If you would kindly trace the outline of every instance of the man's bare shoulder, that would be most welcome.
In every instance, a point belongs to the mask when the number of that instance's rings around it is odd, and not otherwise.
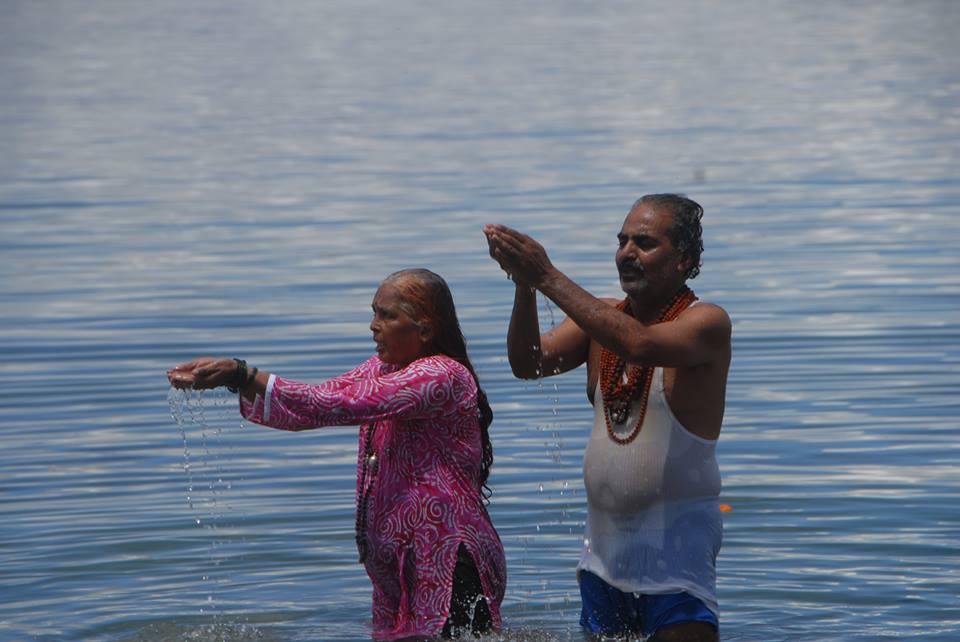
[[[699,328],[700,332],[712,338],[717,341],[730,342],[732,333],[732,322],[725,309],[714,303],[698,301],[683,312],[679,317],[687,323],[695,323]]]
[[[615,307],[623,300],[610,297],[598,297],[602,302],[612,307]]]
[[[723,323],[727,325],[731,325],[730,317],[724,308],[714,303],[705,301],[697,301],[687,309],[684,314],[704,315],[704,317],[713,321]]]

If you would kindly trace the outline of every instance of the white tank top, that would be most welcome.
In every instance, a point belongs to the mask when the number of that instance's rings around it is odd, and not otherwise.
[[[634,441],[626,445],[617,444],[608,437],[601,387],[598,382],[594,402],[595,412],[593,429],[586,448],[583,469],[588,502],[588,514],[582,554],[578,569],[590,571],[621,591],[645,594],[688,593],[698,598],[718,616],[715,565],[722,538],[722,521],[718,500],[721,483],[715,452],[716,440],[703,439],[687,431],[673,415],[664,395],[663,369],[657,366],[654,370],[643,426]],[[614,428],[627,434],[635,424],[640,403],[633,402],[626,424]]]

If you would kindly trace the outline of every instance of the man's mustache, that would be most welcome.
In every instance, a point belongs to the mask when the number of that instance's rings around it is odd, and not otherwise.
[[[636,274],[642,276],[644,272],[643,267],[639,264],[628,260],[626,260],[618,264],[618,271],[621,273],[627,273]]]

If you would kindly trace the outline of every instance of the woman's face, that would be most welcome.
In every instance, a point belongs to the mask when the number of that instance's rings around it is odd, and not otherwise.
[[[372,302],[373,316],[370,326],[376,346],[377,353],[381,360],[387,363],[403,367],[415,360],[430,353],[428,347],[432,336],[428,329],[417,324],[401,307],[403,300],[401,293],[394,283],[385,283],[379,288]]]

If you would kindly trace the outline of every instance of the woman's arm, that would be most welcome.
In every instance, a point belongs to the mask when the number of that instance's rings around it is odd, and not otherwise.
[[[333,385],[329,382],[319,385],[306,384],[275,376],[269,396],[264,402],[269,404],[269,411],[263,418],[264,425],[286,430],[299,431],[327,426],[354,425],[386,419],[407,419],[417,417],[433,417],[453,414],[464,400],[464,387],[456,385],[457,376],[452,370],[449,359],[435,356],[417,360],[401,370],[382,374],[378,371],[382,362],[374,356],[372,366],[365,377],[340,385]],[[473,379],[464,369],[464,381]]]
[[[452,411],[460,401],[454,393],[455,374],[450,360],[444,357],[430,357],[416,361],[402,370],[380,374],[381,363],[377,357],[373,357],[356,369],[318,385],[302,383],[259,371],[241,387],[241,412],[248,420],[274,428],[296,431],[336,425],[354,425],[382,419],[441,415]],[[234,383],[239,365],[232,359],[218,359],[206,357],[180,365],[168,372],[171,384],[178,388],[208,389]]]

